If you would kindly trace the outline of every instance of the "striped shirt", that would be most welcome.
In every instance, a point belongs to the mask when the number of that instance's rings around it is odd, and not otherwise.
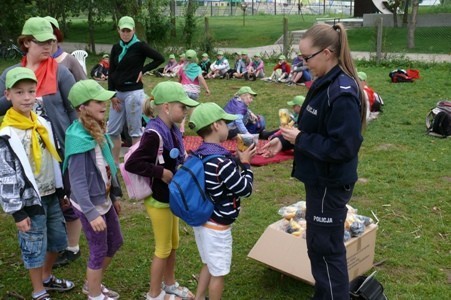
[[[251,195],[253,186],[253,174],[249,164],[242,164],[241,169],[242,171],[232,159],[224,157],[219,157],[212,159],[205,164],[205,172],[206,190],[211,197],[215,205],[214,211],[211,218],[214,222],[225,225],[233,223],[238,216],[240,211],[240,198],[248,197]]]

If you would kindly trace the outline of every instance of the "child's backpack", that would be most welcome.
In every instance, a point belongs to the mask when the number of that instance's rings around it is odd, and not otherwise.
[[[170,192],[169,202],[171,211],[178,217],[191,226],[200,226],[207,222],[213,213],[214,207],[213,203],[209,195],[205,191],[205,177],[204,164],[215,157],[223,157],[220,155],[211,155],[207,156],[202,159],[198,156],[194,154],[191,154],[182,166],[176,172],[169,185],[169,194]]]
[[[125,170],[125,164],[131,155],[139,146],[140,142],[138,142],[132,145],[124,156],[124,162],[119,165],[119,168],[122,175],[129,199],[134,200],[140,200],[146,198],[152,194],[151,181],[149,177],[142,176],[129,172]],[[161,135],[156,131],[152,129],[146,129],[156,132],[160,139],[156,163],[164,163],[163,154],[163,143]]]
[[[405,70],[401,69],[396,69],[398,70],[394,70],[389,73],[389,77],[391,78],[391,82],[396,83],[410,82],[410,83],[414,81],[414,79],[408,75],[408,74]]]
[[[451,137],[451,101],[443,100],[437,103],[436,107],[432,108],[426,117],[426,123],[427,133],[430,135],[442,137]]]

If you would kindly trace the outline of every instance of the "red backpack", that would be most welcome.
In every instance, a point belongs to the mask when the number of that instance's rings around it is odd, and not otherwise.
[[[408,75],[408,74],[405,70],[401,69],[396,69],[398,70],[394,70],[389,73],[389,77],[391,78],[391,82],[396,83],[400,83],[405,82],[412,83],[414,80],[415,79]]]

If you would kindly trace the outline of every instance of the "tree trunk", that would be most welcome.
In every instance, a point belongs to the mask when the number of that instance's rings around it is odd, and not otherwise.
[[[94,55],[96,54],[95,46],[94,31],[93,9],[93,8],[91,4],[89,4],[88,9],[88,28],[89,42],[89,46],[91,50]]]
[[[408,49],[413,49],[415,46],[415,36],[416,22],[419,5],[419,0],[412,0],[412,11],[411,18],[408,29],[408,37],[407,35],[408,43]]]
[[[176,15],[175,17],[176,9],[176,1],[174,0],[170,0],[170,17],[172,26],[171,31],[171,37],[176,37]]]
[[[403,27],[408,25],[408,16],[409,12],[408,14],[410,4],[411,4],[410,0],[405,0],[404,6],[403,23]]]

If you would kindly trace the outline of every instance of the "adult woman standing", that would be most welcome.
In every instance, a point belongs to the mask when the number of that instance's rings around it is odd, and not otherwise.
[[[292,175],[304,183],[306,193],[307,211],[306,215],[307,225],[307,246],[313,275],[315,279],[315,294],[313,299],[349,299],[349,281],[347,269],[346,250],[343,242],[344,224],[347,212],[346,204],[350,200],[357,177],[358,153],[363,140],[361,131],[364,126],[366,109],[362,91],[356,79],[357,75],[352,60],[345,30],[342,24],[333,25],[317,24],[310,28],[303,36],[300,42],[300,50],[307,66],[317,78],[308,92],[298,120],[298,128],[281,128],[282,136],[274,139],[264,147],[264,155],[272,156],[281,150],[294,146],[295,155]]]
[[[143,74],[154,69],[164,62],[163,56],[155,50],[151,48],[145,43],[140,41],[135,34],[135,22],[130,16],[123,16],[118,23],[118,32],[120,36],[120,41],[112,47],[110,58],[110,67],[108,81],[108,89],[112,91],[117,91],[116,96],[112,100],[109,115],[108,128],[107,132],[110,136],[114,144],[113,155],[116,164],[119,164],[119,157],[121,146],[121,137],[120,135],[125,124],[127,125],[129,134],[132,138],[132,144],[136,143],[140,138],[142,134],[142,125],[141,121],[142,113],[142,104],[145,99],[143,84],[141,80]],[[151,63],[144,65],[147,58],[153,59]]]
[[[21,66],[26,67],[34,71],[38,80],[35,110],[37,114],[48,118],[52,125],[53,130],[58,142],[60,154],[63,158],[64,152],[65,130],[77,117],[76,113],[69,101],[67,97],[72,86],[76,82],[70,71],[64,66],[58,64],[55,60],[51,58],[53,46],[56,41],[52,27],[48,21],[40,17],[32,17],[25,22],[21,35],[18,39],[18,43],[21,49],[25,54],[20,63],[10,67],[5,70],[0,77],[0,111],[0,115],[4,115],[7,109],[11,108],[11,103],[3,96],[5,88],[5,78],[8,70]]]
[[[76,81],[82,80],[86,79],[86,75],[81,65],[76,58],[63,50],[59,44],[63,42],[63,34],[59,27],[58,21],[54,18],[50,16],[47,16],[43,18],[50,22],[52,26],[54,35],[55,35],[57,42],[53,45],[52,56],[56,61],[58,63],[63,65],[67,67],[74,77]]]

